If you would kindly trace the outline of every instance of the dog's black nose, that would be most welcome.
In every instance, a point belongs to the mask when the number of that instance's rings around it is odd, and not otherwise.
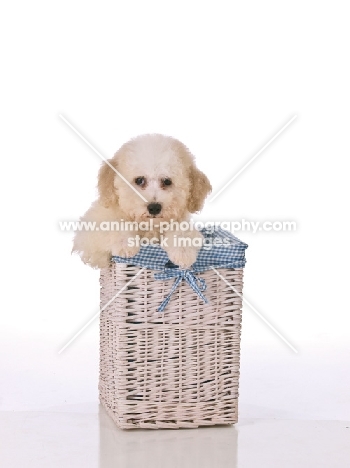
[[[160,213],[162,208],[160,203],[151,203],[147,206],[148,212],[152,215],[156,215]]]

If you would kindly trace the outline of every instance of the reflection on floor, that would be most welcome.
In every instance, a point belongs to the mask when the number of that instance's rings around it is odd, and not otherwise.
[[[187,468],[223,468],[227,467],[250,468],[271,467],[284,468],[347,467],[350,459],[350,423],[340,421],[260,420],[241,420],[236,426],[214,427],[183,430],[140,430],[124,431],[117,428],[101,407],[98,412],[0,412],[0,466],[8,468],[24,467],[29,468],[54,467],[67,468],[95,467],[106,468],[112,467],[129,468],[137,467],[168,468],[176,467]]]

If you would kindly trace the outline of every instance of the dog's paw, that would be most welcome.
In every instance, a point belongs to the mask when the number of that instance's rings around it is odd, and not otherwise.
[[[110,257],[108,253],[109,252],[96,251],[98,252],[77,252],[84,263],[90,266],[95,269],[99,269],[106,268],[109,266],[110,261]]]
[[[197,253],[198,253],[197,249],[189,247],[173,247],[167,250],[168,256],[172,263],[179,266],[182,269],[189,269],[195,262],[197,258]]]
[[[128,258],[135,256],[139,251],[140,247],[135,245],[133,246],[129,246],[127,242],[122,242],[113,246],[111,250],[112,256],[118,256]]]

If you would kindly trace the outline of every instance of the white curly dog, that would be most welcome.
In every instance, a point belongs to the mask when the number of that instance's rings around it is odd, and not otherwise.
[[[190,214],[200,210],[211,188],[208,178],[195,166],[194,157],[186,146],[174,138],[158,134],[140,135],[124,144],[108,162],[103,164],[99,172],[98,181],[99,197],[80,220],[86,222],[95,222],[97,227],[102,223],[120,221],[140,222],[153,220],[153,229],[146,231],[96,230],[80,230],[75,233],[73,251],[79,254],[83,262],[95,268],[103,268],[109,265],[111,255],[131,257],[137,254],[139,247],[136,242],[130,242],[130,238],[143,237],[160,239],[159,223],[172,220],[178,222],[190,220]],[[188,268],[195,262],[200,245],[177,246],[176,241],[177,237],[203,238],[197,230],[179,231],[175,229],[167,231],[166,240],[162,245],[166,251],[170,260],[181,268]],[[120,176],[121,175],[136,189],[134,191]],[[140,192],[143,198],[134,192]]]

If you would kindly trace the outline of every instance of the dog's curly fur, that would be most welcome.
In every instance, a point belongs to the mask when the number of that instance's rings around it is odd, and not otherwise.
[[[124,144],[108,162],[121,174],[147,199],[148,203],[143,201],[108,164],[104,163],[99,171],[98,180],[99,197],[81,219],[80,221],[101,223],[121,220],[128,221],[149,221],[150,217],[147,206],[150,202],[161,204],[161,212],[153,219],[158,223],[162,221],[188,221],[191,213],[197,212],[203,207],[204,199],[212,189],[208,179],[195,165],[193,156],[186,146],[174,138],[158,134],[148,134],[139,136]],[[79,254],[84,263],[96,268],[108,267],[111,255],[130,257],[135,255],[140,250],[137,246],[129,247],[128,242],[130,235],[135,236],[137,232],[109,231],[76,231],[73,250]],[[175,247],[174,242],[175,235],[191,237],[202,237],[198,231],[176,232],[167,232],[169,244],[165,249],[171,261],[183,268],[189,268],[196,259],[198,247]],[[142,237],[160,237],[159,229],[152,232],[139,232]],[[146,182],[142,188],[134,183],[138,177],[144,177]],[[167,178],[171,179],[171,185],[166,187],[162,181]]]

